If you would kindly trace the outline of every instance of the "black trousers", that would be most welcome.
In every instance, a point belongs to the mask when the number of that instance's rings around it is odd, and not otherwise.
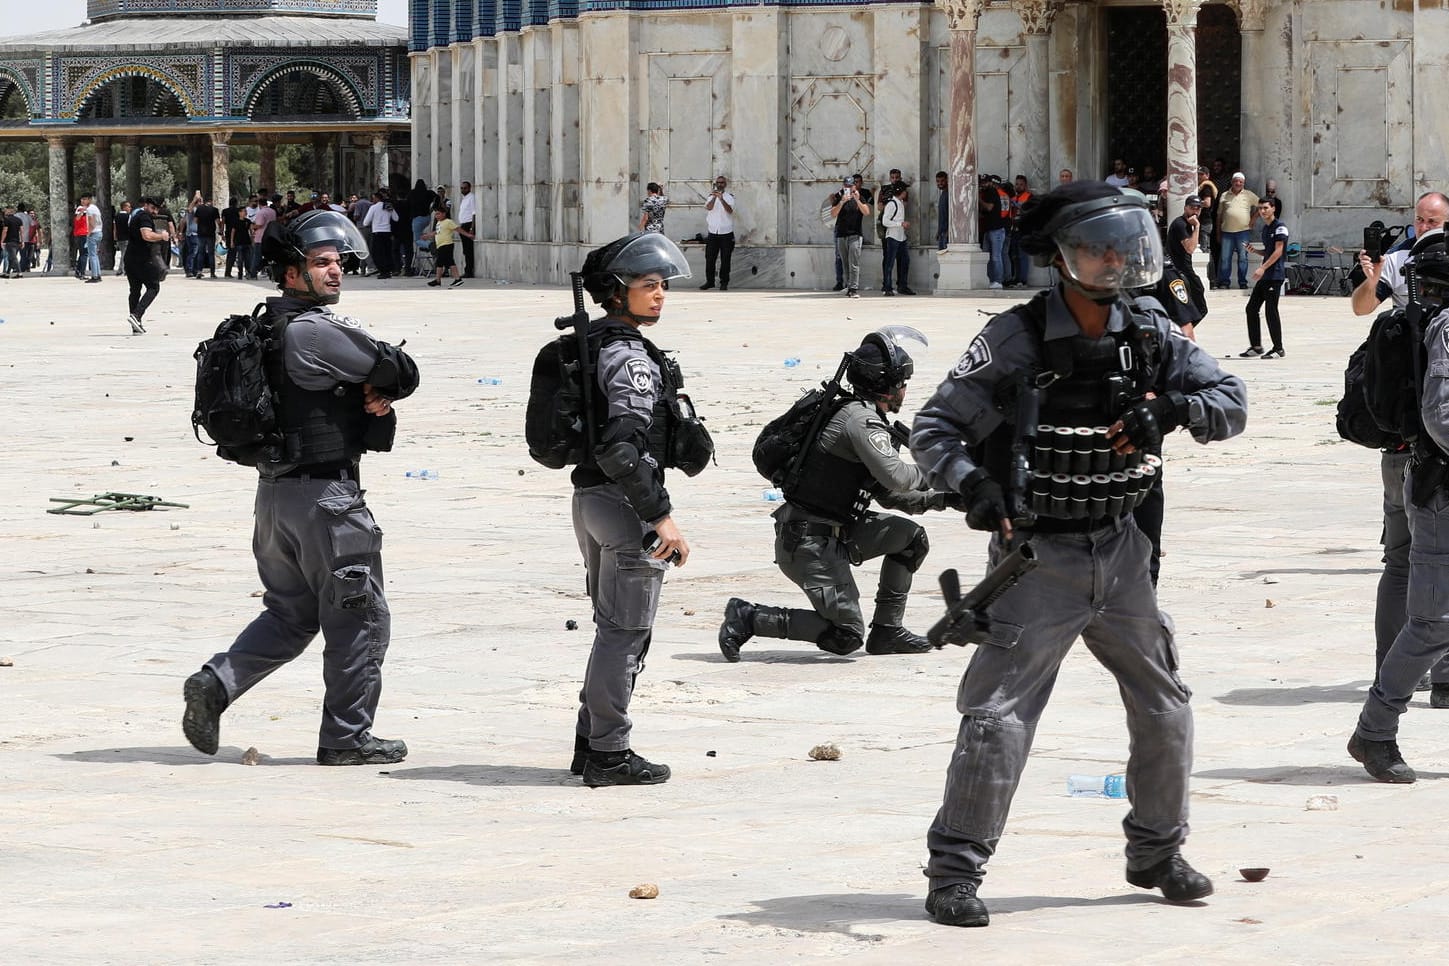
[[[705,249],[706,261],[706,284],[714,284],[716,277],[716,260],[719,264],[718,279],[721,285],[727,285],[730,278],[730,268],[732,253],[735,246],[735,237],[733,232],[724,234],[708,234]]]
[[[1246,307],[1247,325],[1250,342],[1250,346],[1262,346],[1259,313],[1260,308],[1265,309],[1272,348],[1283,349],[1280,317],[1278,307],[1279,296],[1284,283],[1282,279],[1271,279],[1263,278],[1258,280],[1253,289]]]
[[[459,234],[457,243],[461,247],[463,255],[463,276],[467,278],[474,278],[474,239]],[[472,233],[474,229],[474,222],[471,221],[460,226],[465,231]]]
[[[395,270],[393,262],[394,248],[393,236],[391,232],[382,232],[374,231],[370,238],[370,251],[375,271],[378,276],[391,276]]]

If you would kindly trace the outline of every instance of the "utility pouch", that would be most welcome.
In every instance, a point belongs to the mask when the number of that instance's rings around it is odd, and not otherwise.
[[[1449,475],[1449,468],[1442,457],[1437,454],[1412,461],[1410,468],[1413,505],[1422,508],[1427,506],[1442,486]]]

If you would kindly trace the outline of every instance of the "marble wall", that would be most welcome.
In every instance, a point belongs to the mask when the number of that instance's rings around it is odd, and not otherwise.
[[[943,12],[930,5],[885,3],[860,6],[759,6],[677,11],[595,12],[413,53],[414,171],[430,184],[472,179],[479,198],[484,273],[522,280],[561,281],[588,249],[633,229],[646,182],[661,181],[671,200],[665,231],[676,240],[704,231],[703,201],[715,174],[727,175],[737,199],[737,283],[790,287],[830,287],[831,231],[819,208],[844,174],[862,173],[873,188],[896,166],[912,184],[913,288],[930,291],[935,270],[935,171],[948,165],[950,36]],[[1449,10],[1366,0],[1234,1],[1243,19],[1242,164],[1252,186],[1276,177],[1288,206],[1285,217],[1300,240],[1351,243],[1368,219],[1399,217],[1423,190],[1443,187],[1449,170],[1441,135],[1449,106],[1433,95],[1449,54]],[[1100,5],[1074,2],[1061,8],[1046,39],[1033,45],[1011,4],[989,4],[977,30],[975,124],[979,171],[1008,176],[1026,172],[1035,186],[1051,187],[1061,166],[1087,177],[1106,169],[1104,28]],[[879,243],[866,248],[864,285],[879,284]]]

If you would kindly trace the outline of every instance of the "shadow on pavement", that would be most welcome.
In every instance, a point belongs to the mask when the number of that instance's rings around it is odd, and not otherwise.
[[[747,644],[741,655],[741,663],[800,664],[830,664],[853,663],[854,657],[835,655],[816,649],[807,651],[795,650],[768,650],[750,649]],[[727,664],[718,650],[712,652],[690,653],[673,653],[670,659]],[[864,650],[859,653],[864,656]]]
[[[55,755],[58,759],[88,763],[125,763],[148,762],[171,765],[242,764],[243,749],[223,746],[214,757],[203,755],[187,746],[166,747],[133,747],[86,750]],[[257,765],[316,765],[316,758],[278,758],[261,754]]]
[[[1361,704],[1366,696],[1366,690],[1373,682],[1365,680],[1334,685],[1310,685],[1297,687],[1236,689],[1214,698],[1217,702],[1229,705],[1256,706],[1291,706],[1315,703],[1344,703]]]
[[[780,897],[753,901],[756,908],[750,911],[723,915],[719,919],[752,925],[816,933],[835,933],[857,939],[873,938],[852,928],[864,923],[925,919],[924,895],[856,893]]]
[[[1310,786],[1330,786],[1364,784],[1374,784],[1375,780],[1366,773],[1360,765],[1350,761],[1342,766],[1333,766],[1241,768],[1226,768],[1192,773],[1194,778],[1236,780],[1258,783]],[[1449,777],[1447,773],[1433,773],[1415,769],[1419,779],[1431,779]]]
[[[571,786],[579,784],[579,779],[571,774],[567,768],[545,768],[530,766],[473,764],[463,765],[395,769],[382,773],[397,779],[437,781],[453,781],[482,786]]]

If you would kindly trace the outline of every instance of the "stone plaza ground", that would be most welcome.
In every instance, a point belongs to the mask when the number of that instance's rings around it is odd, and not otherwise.
[[[191,436],[192,349],[228,313],[248,310],[266,291],[261,284],[170,278],[139,337],[127,334],[124,281],[34,277],[0,283],[7,434],[0,470],[5,628],[1,629],[0,765],[5,837],[0,849],[0,960],[7,964],[354,963],[1321,963],[1431,961],[1447,951],[1442,922],[1449,881],[1437,828],[1449,813],[1449,716],[1416,697],[1400,737],[1418,785],[1377,785],[1343,751],[1371,675],[1381,505],[1377,454],[1338,440],[1332,424],[1344,360],[1367,328],[1340,298],[1284,298],[1287,359],[1225,361],[1250,384],[1249,428],[1239,439],[1200,448],[1183,433],[1168,443],[1166,552],[1160,598],[1174,619],[1198,718],[1188,859],[1216,882],[1215,896],[1176,908],[1123,882],[1122,802],[1067,797],[1067,776],[1121,772],[1128,749],[1113,681],[1080,646],[1066,662],[983,890],[994,920],[984,931],[938,927],[923,915],[925,840],[956,733],[955,687],[970,655],[956,648],[919,657],[835,657],[801,644],[752,640],[736,666],[721,660],[714,635],[729,595],[800,607],[804,598],[772,567],[772,522],[748,453],[756,431],[878,324],[905,321],[928,334],[906,410],[923,401],[1007,292],[972,298],[845,298],[829,293],[675,289],[655,339],[680,351],[688,388],[716,437],[719,465],[669,486],[693,556],[667,579],[652,651],[634,699],[635,747],[675,770],[665,786],[589,790],[568,774],[575,704],[590,640],[589,609],[569,518],[567,477],[530,462],[521,437],[530,362],[568,304],[566,292],[476,280],[457,290],[424,288],[418,280],[348,281],[341,308],[418,358],[423,387],[401,404],[397,450],[365,459],[363,481],[383,530],[393,628],[377,734],[408,740],[411,756],[393,767],[325,769],[313,765],[321,690],[320,643],[229,709],[215,759],[193,752],[179,732],[181,682],[260,609],[250,545],[251,472],[220,461]],[[943,610],[933,576],[949,565],[979,575],[986,541],[952,513],[925,517],[933,548],[910,604],[907,624],[922,632]],[[46,515],[49,500],[110,491],[155,495],[189,508],[76,516]],[[1242,292],[1216,292],[1199,339],[1219,358],[1245,348]],[[843,751],[839,762],[809,761],[808,749],[828,740]],[[658,899],[629,899],[631,887],[657,883]],[[1243,882],[1240,867],[1269,867],[1265,882]]]

